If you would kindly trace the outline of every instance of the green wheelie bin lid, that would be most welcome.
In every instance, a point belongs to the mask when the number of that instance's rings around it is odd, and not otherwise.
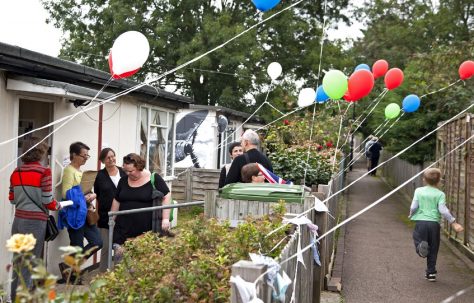
[[[305,195],[306,197],[310,193],[305,191],[303,186],[299,185],[271,184],[272,183],[234,183],[225,186],[219,190],[219,196],[222,198],[240,200],[260,201],[269,202],[278,202],[278,200],[284,200],[288,203],[303,203]],[[304,196],[302,196],[302,192],[304,192]]]

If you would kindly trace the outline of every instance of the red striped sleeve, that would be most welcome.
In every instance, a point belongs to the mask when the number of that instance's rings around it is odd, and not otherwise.
[[[41,187],[43,192],[51,192],[52,190],[52,182],[51,171],[49,168],[45,168],[41,178]]]

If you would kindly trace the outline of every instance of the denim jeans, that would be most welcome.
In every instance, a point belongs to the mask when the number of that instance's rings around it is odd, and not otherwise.
[[[84,253],[93,248],[95,248],[86,255],[86,259],[102,248],[103,244],[102,238],[101,238],[99,230],[96,225],[89,225],[85,222],[84,226],[76,230],[77,229],[68,228],[69,237],[71,246],[78,246],[82,248]],[[84,247],[84,238],[87,240],[88,244]]]

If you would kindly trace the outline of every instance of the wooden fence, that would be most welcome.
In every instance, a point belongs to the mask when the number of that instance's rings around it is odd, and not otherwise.
[[[282,264],[280,273],[285,272],[293,282],[297,271],[296,285],[291,284],[286,292],[285,301],[289,303],[295,286],[295,302],[307,302],[316,303],[320,302],[320,295],[322,290],[326,289],[330,276],[330,266],[335,250],[335,232],[320,240],[318,247],[320,255],[321,266],[317,265],[313,259],[311,250],[303,251],[303,258],[306,268],[299,263],[294,258]],[[205,212],[207,216],[238,221],[250,214],[254,216],[262,215],[270,211],[272,203],[266,202],[222,199],[218,197],[216,191],[207,191],[205,201]],[[319,227],[319,236],[334,226],[339,216],[339,196],[337,196],[326,202],[331,215],[325,212],[317,212],[313,209],[308,215],[309,219]],[[241,277],[247,281],[252,282],[266,271],[266,267],[256,265],[249,261],[241,260],[232,267],[232,275]],[[331,181],[330,185],[320,185],[317,192],[312,193],[320,199],[327,197],[330,187],[332,192],[338,191],[343,185],[343,176]],[[286,203],[287,211],[291,213],[300,213],[314,206],[314,197],[310,196],[305,198],[304,203]],[[298,246],[298,239],[294,234],[282,251],[277,261],[284,261],[297,252]],[[258,297],[265,302],[278,302],[271,297],[271,288],[264,283],[258,282]],[[302,248],[310,244],[310,234],[307,228],[302,228],[301,243]],[[242,302],[233,284],[232,289],[231,302]]]
[[[426,163],[423,165],[413,165],[408,162],[398,158],[395,158],[385,164],[382,168],[382,175],[388,182],[391,186],[396,187],[398,186],[418,173],[431,164],[432,163]],[[401,188],[400,191],[405,194],[411,199],[413,196],[414,192],[417,187],[423,186],[422,176],[419,177],[413,180],[408,184]],[[381,162],[385,161],[393,156],[391,153],[384,152],[382,156]]]
[[[465,145],[438,162],[437,167],[441,168],[442,176],[441,189],[445,192],[448,207],[459,223],[466,227],[463,233],[456,233],[452,230],[450,225],[443,222],[442,227],[449,239],[469,257],[474,261],[474,143],[472,140]],[[440,159],[473,134],[473,127],[472,118],[474,118],[474,114],[464,114],[464,115],[440,128],[437,133],[436,152],[436,159]],[[382,169],[382,173],[392,186],[397,186],[421,171],[429,165],[429,162],[422,165],[413,165],[400,159],[396,158],[385,164]],[[413,196],[414,190],[418,187],[423,186],[422,175],[400,190],[411,198]],[[393,155],[384,153],[382,161],[384,161]]]
[[[175,168],[175,175],[179,175],[178,178],[172,181],[172,195],[173,199],[179,202],[192,201],[200,201],[204,200],[205,192],[209,190],[217,190],[220,172],[220,170],[216,169],[190,168]]]
[[[466,228],[463,233],[455,233],[449,224],[444,224],[444,229],[451,240],[467,254],[470,258],[474,260],[474,142],[472,140],[465,145],[449,155],[438,164],[443,174],[443,189],[446,194],[447,202],[448,207],[456,218],[458,222]],[[452,121],[441,128],[437,133],[436,155],[438,160],[442,157],[472,135],[474,130],[472,121],[474,114],[467,113],[456,120]]]

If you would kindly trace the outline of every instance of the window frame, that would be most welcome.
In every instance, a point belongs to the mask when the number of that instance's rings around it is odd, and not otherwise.
[[[142,111],[146,109],[146,115],[147,119],[146,124],[147,129],[146,132],[146,155],[145,160],[147,169],[150,170],[150,137],[153,127],[156,127],[160,131],[165,128],[166,134],[164,137],[165,141],[164,146],[165,147],[164,152],[165,157],[162,165],[160,168],[160,174],[163,178],[168,177],[174,177],[174,167],[175,163],[174,158],[176,130],[176,111],[174,111],[160,107],[145,104],[141,104],[139,108],[138,115],[139,119],[138,128],[137,145],[141,156],[142,151],[141,148],[141,138],[140,134],[143,121],[142,120]],[[160,121],[161,124],[152,123],[152,115],[153,111],[164,113],[166,113],[166,121]],[[170,119],[173,118],[172,124],[170,124]],[[171,127],[172,133],[170,137],[170,129]],[[171,150],[169,154],[169,146],[171,146]],[[169,141],[171,136],[171,145]],[[169,161],[170,167],[167,166]],[[167,158],[171,156],[171,160]],[[169,170],[171,174],[167,174]]]

